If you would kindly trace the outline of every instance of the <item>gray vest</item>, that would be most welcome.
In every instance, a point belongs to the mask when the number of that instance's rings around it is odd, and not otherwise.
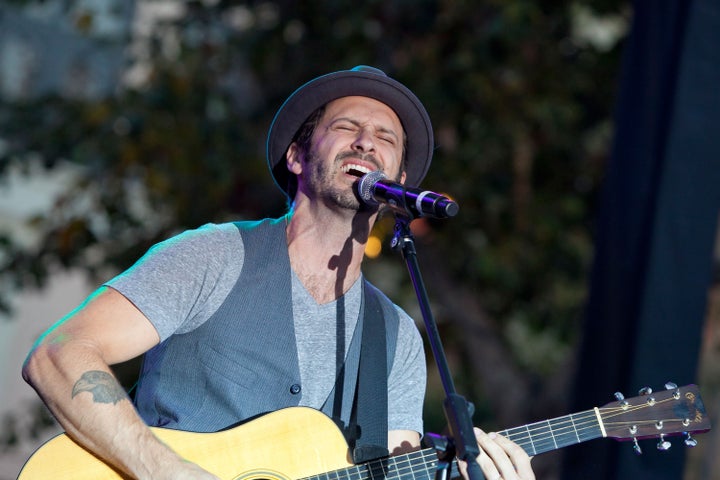
[[[283,218],[236,223],[243,239],[245,255],[242,271],[236,283],[218,310],[204,323],[192,332],[173,335],[146,353],[135,399],[136,408],[148,425],[202,432],[218,431],[271,411],[298,405],[302,392],[292,311],[291,272]],[[322,410],[344,428],[350,422],[357,378],[361,337],[359,329],[353,337],[348,354],[333,391]],[[397,339],[398,317],[393,304],[366,281],[363,286],[366,295],[369,288],[380,301],[387,332],[387,371],[389,375]],[[357,329],[362,328],[365,301],[362,302]]]

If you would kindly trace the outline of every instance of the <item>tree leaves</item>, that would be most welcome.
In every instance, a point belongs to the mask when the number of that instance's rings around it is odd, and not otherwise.
[[[481,323],[496,352],[525,391],[539,388],[535,379],[559,374],[566,354],[548,358],[530,353],[537,345],[557,345],[562,352],[571,352],[583,303],[592,248],[593,200],[609,145],[619,46],[601,49],[578,37],[578,12],[593,21],[593,8],[600,8],[620,33],[628,2],[430,1],[399,0],[379,2],[188,2],[184,14],[158,22],[128,62],[141,80],[120,87],[111,98],[84,101],[55,97],[1,106],[0,127],[7,145],[0,157],[0,173],[11,163],[37,158],[50,170],[69,162],[82,170],[50,212],[34,220],[42,249],[25,249],[8,234],[1,245],[4,262],[0,274],[20,286],[39,284],[54,268],[82,268],[101,278],[130,265],[149,245],[178,231],[210,221],[276,215],[284,211],[284,198],[271,182],[264,159],[265,134],[275,111],[290,92],[314,76],[358,64],[375,65],[408,85],[425,103],[435,126],[437,149],[426,187],[449,194],[461,204],[460,215],[447,221],[418,221],[419,256],[438,256],[427,275],[438,281],[429,290],[456,360],[461,363],[471,398],[482,399],[498,384],[471,381],[491,373],[477,365],[477,344],[452,325],[459,304],[463,306],[463,326]],[[407,279],[388,286],[390,295],[416,314]],[[396,254],[387,251],[366,266],[368,277],[398,262]],[[512,415],[519,422],[530,416],[529,408],[518,404]],[[558,402],[554,393],[543,390],[538,397]],[[502,407],[488,400],[495,415]]]

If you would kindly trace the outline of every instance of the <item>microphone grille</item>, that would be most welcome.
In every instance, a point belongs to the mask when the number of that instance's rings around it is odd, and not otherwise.
[[[382,171],[377,170],[368,173],[361,177],[358,184],[358,193],[361,199],[365,202],[373,205],[377,203],[373,196],[373,188],[377,182],[387,177]]]

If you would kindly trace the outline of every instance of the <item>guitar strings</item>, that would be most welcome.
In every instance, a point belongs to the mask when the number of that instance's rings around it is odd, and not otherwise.
[[[432,480],[437,463],[437,454],[434,449],[430,448],[403,455],[373,461],[363,464],[307,477],[307,479],[324,479],[335,480],[346,479],[353,480],[376,479],[385,479],[389,480],[406,478],[416,480]]]
[[[593,409],[568,416],[534,423],[527,426],[514,428],[499,432],[522,446],[530,454],[541,453],[552,449],[536,450],[534,444],[552,439],[553,443],[557,449],[556,437],[565,437],[566,442],[571,433],[576,433],[577,442],[562,443],[562,447],[601,436],[600,431],[600,425]],[[598,409],[605,426],[616,428],[625,425],[645,425],[656,424],[659,420],[644,420],[617,422],[610,419],[677,399],[669,397],[661,400],[656,400],[654,405],[645,402],[641,404],[615,407],[602,407]],[[580,439],[581,435],[589,432],[598,433],[595,437]],[[682,423],[681,419],[664,419],[663,422],[673,422]],[[536,433],[540,440],[533,442],[533,432],[542,432],[542,434]],[[532,447],[529,451],[526,447],[528,446]],[[558,427],[553,426],[553,421]],[[580,418],[580,422],[574,421]]]
[[[499,434],[505,436],[519,445],[527,452],[532,455],[582,441],[601,436],[599,424],[595,415],[594,411],[586,411],[567,416],[534,423],[521,427],[517,427],[499,432]],[[570,441],[571,437],[575,438]]]
[[[557,418],[533,423],[523,426],[504,430],[498,433],[514,441],[531,455],[602,436],[595,410],[589,410]],[[386,458],[338,470],[307,477],[307,479],[348,480],[384,479],[389,480],[401,479],[422,480],[431,480],[437,467],[438,461],[437,452],[431,447],[407,454]],[[659,420],[613,421],[612,419],[664,403],[675,400],[671,397],[656,401],[654,405],[645,402],[635,405],[599,408],[600,416],[606,426],[641,425],[655,424]],[[454,472],[458,469],[454,460],[450,465]],[[550,447],[551,442],[554,447],[538,450],[536,446]],[[678,419],[667,419],[663,422],[682,421]],[[558,438],[565,440],[558,443]],[[575,440],[569,441],[573,436]]]

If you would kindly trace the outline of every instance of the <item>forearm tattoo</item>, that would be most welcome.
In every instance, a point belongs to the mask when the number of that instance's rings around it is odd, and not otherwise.
[[[129,399],[121,386],[110,373],[102,371],[86,371],[80,378],[73,387],[72,394],[73,399],[78,394],[82,392],[92,392],[94,403],[110,403],[115,404],[122,400]]]

